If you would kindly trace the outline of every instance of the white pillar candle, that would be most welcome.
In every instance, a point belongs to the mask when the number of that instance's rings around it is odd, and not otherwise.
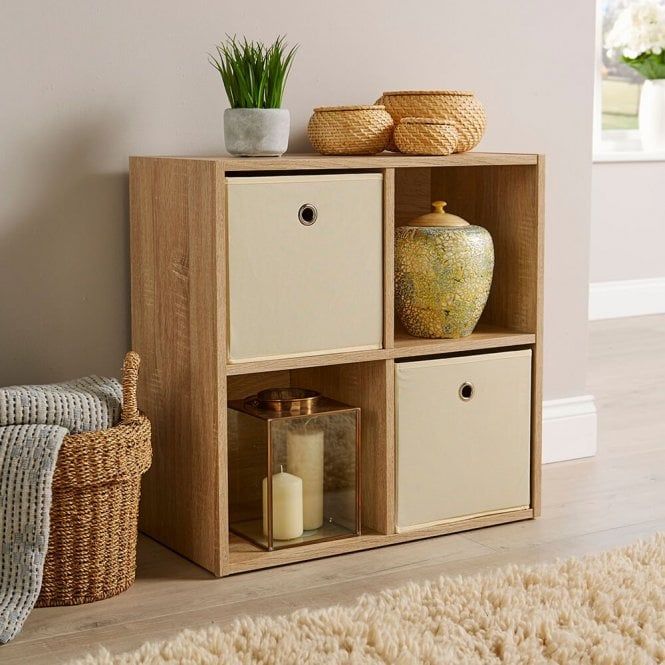
[[[287,445],[287,469],[303,480],[303,526],[306,531],[320,528],[323,523],[323,485],[324,463],[324,432],[319,429],[288,430],[286,439]]]
[[[288,540],[300,537],[303,533],[303,483],[300,477],[282,471],[272,476],[273,539],[280,540]],[[263,506],[263,534],[268,537],[268,479],[264,477],[262,486]]]

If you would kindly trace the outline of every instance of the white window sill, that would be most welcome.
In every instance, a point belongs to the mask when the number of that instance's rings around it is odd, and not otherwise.
[[[651,152],[640,150],[602,150],[602,149],[593,153],[593,163],[621,162],[642,162],[665,161],[665,152]]]
[[[624,162],[665,161],[665,152],[643,150],[638,130],[611,130],[602,132],[602,138],[598,136],[598,141],[594,144],[593,162]]]

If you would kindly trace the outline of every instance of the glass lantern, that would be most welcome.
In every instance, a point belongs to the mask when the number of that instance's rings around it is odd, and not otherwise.
[[[324,397],[314,391],[297,388],[277,388],[262,391],[243,400],[233,400],[228,402],[229,512],[231,531],[268,551],[321,541],[360,535],[360,409]]]

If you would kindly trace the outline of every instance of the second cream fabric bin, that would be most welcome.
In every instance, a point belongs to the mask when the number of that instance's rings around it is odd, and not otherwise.
[[[229,336],[229,361],[236,362],[356,350],[381,348],[383,329],[382,203],[383,199],[382,175],[377,173],[232,177],[227,178]]]
[[[531,350],[518,350],[505,352],[409,362],[396,363],[397,497],[397,530],[402,531],[466,517],[528,507],[530,503],[530,428]]]

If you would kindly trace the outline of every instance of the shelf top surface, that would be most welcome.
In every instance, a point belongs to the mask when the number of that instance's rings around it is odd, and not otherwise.
[[[218,162],[226,172],[272,171],[302,169],[354,169],[465,166],[522,165],[536,165],[541,157],[536,154],[470,152],[446,156],[411,156],[386,152],[371,156],[327,156],[316,154],[286,154],[280,157],[234,157],[229,155],[215,156],[148,156],[157,159],[198,160]]]

